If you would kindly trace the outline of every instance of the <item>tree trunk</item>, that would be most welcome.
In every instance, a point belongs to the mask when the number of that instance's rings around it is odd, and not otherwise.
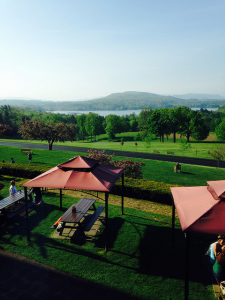
[[[187,133],[187,143],[189,143],[190,135],[190,133]]]
[[[174,132],[173,135],[173,141],[175,144],[176,140],[176,132]]]
[[[48,150],[52,150],[53,142],[48,142]]]

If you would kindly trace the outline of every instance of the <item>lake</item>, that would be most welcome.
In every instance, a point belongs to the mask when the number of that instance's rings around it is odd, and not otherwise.
[[[63,114],[69,115],[67,114],[77,114],[75,115],[87,114],[90,112],[98,114],[98,115],[106,117],[107,115],[111,114],[121,116],[131,115],[132,114],[139,115],[141,111],[141,109],[137,110],[105,110],[87,111],[47,111],[47,112]],[[207,108],[207,110],[212,111],[214,111],[218,109],[219,108]],[[198,108],[195,107],[190,109],[194,110],[199,110],[202,108]]]

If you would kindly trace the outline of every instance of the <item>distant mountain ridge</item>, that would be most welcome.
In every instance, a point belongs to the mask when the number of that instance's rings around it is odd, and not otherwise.
[[[104,97],[96,99],[79,101],[52,101],[30,100],[16,100],[10,99],[0,100],[0,105],[4,105],[17,106],[22,108],[43,111],[84,111],[107,110],[136,110],[148,107],[153,109],[158,108],[166,108],[176,106],[201,107],[203,108],[218,107],[221,105],[225,105],[225,98],[221,97],[223,99],[206,99],[202,100],[194,99],[183,99],[172,96],[164,96],[156,94],[144,92],[127,91],[122,93],[114,93]],[[196,94],[187,94],[190,95],[198,95]],[[184,94],[183,97],[187,97]]]
[[[219,96],[221,95],[205,94],[201,94],[187,93],[189,94],[177,95],[173,95],[171,96],[176,97],[180,99],[184,99],[188,100],[192,99],[205,100],[225,100],[225,97]]]

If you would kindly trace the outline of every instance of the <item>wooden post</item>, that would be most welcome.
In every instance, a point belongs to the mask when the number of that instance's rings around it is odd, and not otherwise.
[[[185,300],[188,300],[189,294],[189,234],[187,233],[185,233],[186,243],[186,254],[185,271]]]
[[[108,194],[106,191],[105,196],[105,249],[107,252],[108,246]]]
[[[26,218],[27,232],[27,241],[30,241],[30,236],[29,225],[28,214],[28,210],[27,195],[27,187],[24,187],[25,204],[26,210]]]
[[[173,198],[172,201],[172,248],[174,248],[175,231],[174,233],[175,230],[175,206]]]
[[[60,209],[62,209],[62,189],[60,189]]]
[[[121,198],[122,204],[121,202],[122,210],[122,216],[124,213],[124,198],[123,194],[124,184],[124,172],[122,175],[122,189],[121,194],[122,200]]]

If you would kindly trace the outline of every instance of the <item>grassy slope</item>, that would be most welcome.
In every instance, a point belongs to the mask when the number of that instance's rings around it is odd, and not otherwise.
[[[5,229],[0,231],[1,248],[15,252],[75,275],[116,289],[139,299],[155,299],[156,295],[160,299],[183,299],[184,287],[184,238],[180,229],[179,220],[176,218],[176,247],[172,252],[171,245],[171,211],[161,213],[163,207],[154,203],[150,203],[151,208],[156,207],[161,209],[155,209],[158,213],[149,212],[130,208],[125,209],[125,215],[121,217],[120,206],[110,204],[109,209],[110,222],[109,226],[110,234],[110,250],[107,254],[103,251],[104,243],[103,227],[94,242],[82,246],[68,243],[68,241],[57,240],[50,238],[52,231],[49,227],[63,214],[59,209],[59,196],[51,193],[44,194],[46,205],[42,207],[38,207],[30,214],[31,242],[26,242],[26,224],[24,218],[20,218]],[[145,160],[144,177],[145,179],[190,186],[191,185],[205,185],[206,180],[216,180],[225,175],[224,170],[220,169],[194,166],[182,165],[183,173],[174,174],[173,169],[174,163]],[[213,299],[212,290],[206,273],[203,259],[204,255],[202,245],[198,245],[191,248],[190,293],[190,299]],[[40,150],[35,150],[31,166],[37,164],[44,164],[48,166],[54,166],[78,154],[73,152],[67,152]],[[0,146],[2,158],[14,156],[16,162],[28,163],[27,155],[20,153],[20,148],[14,147],[6,147]],[[79,199],[63,195],[63,202],[64,210]],[[10,176],[1,181],[6,187],[0,191],[0,196],[4,197],[8,195]],[[198,241],[198,236],[193,238],[192,242]],[[21,178],[16,178],[17,186]]]
[[[145,165],[142,170],[144,179],[149,180],[160,182],[164,182],[172,184],[176,184],[186,186],[191,186],[206,185],[206,181],[221,180],[225,178],[225,170],[209,167],[198,166],[194,166],[186,164],[182,164],[182,173],[174,173],[174,163],[170,162],[166,162],[150,160],[134,159],[132,160],[137,161],[143,161]],[[87,155],[87,153],[83,153],[62,151],[52,151],[35,149],[34,153],[30,167],[33,165],[43,165],[53,167],[77,155]],[[0,146],[1,152],[1,158],[7,161],[10,161],[10,157],[13,157],[16,163],[23,163],[28,164],[28,159],[27,154],[21,154],[21,148],[15,147]],[[124,157],[116,157],[116,159],[124,159]]]
[[[54,145],[61,145],[87,148],[87,150],[91,148],[97,149],[125,151],[145,153],[153,153],[154,150],[160,152],[160,154],[167,154],[167,151],[172,151],[175,155],[179,156],[192,157],[211,159],[207,151],[214,149],[218,145],[216,142],[215,136],[212,132],[206,141],[213,141],[213,143],[207,143],[205,142],[199,143],[191,141],[191,148],[182,152],[179,141],[179,136],[177,136],[177,142],[174,144],[171,135],[168,140],[162,143],[157,139],[152,141],[149,148],[146,149],[145,143],[137,140],[137,147],[135,144],[134,137],[138,134],[136,133],[129,132],[125,133],[117,134],[114,142],[107,142],[107,135],[101,135],[97,137],[98,142],[92,142],[89,140],[83,141],[85,142],[80,141],[60,143],[54,143],[53,147],[54,149]],[[6,140],[16,142],[17,141],[27,143],[25,142],[34,143],[39,143],[46,144],[46,142],[36,141],[14,140]],[[122,137],[125,143],[122,147],[120,143]],[[1,141],[5,141],[4,139],[0,139]]]

